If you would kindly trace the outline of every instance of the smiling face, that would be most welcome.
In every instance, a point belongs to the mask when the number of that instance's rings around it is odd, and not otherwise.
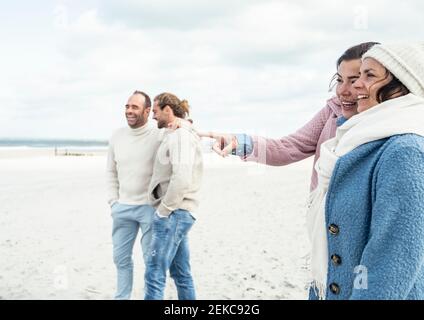
[[[134,94],[129,98],[125,108],[125,113],[128,125],[133,129],[139,128],[147,123],[148,117],[150,109],[145,107],[145,97],[140,94]]]
[[[376,60],[372,58],[366,58],[362,63],[360,70],[360,76],[354,84],[354,86],[358,93],[358,112],[363,112],[379,104],[378,93],[380,89],[390,82],[394,77],[389,73],[385,67]]]
[[[337,96],[341,102],[342,108],[342,113],[345,118],[348,119],[357,113],[357,93],[355,87],[354,89],[353,84],[359,77],[360,73],[361,59],[353,59],[355,60],[343,61],[341,62],[338,68],[337,76],[336,81],[337,81],[336,92]]]
[[[169,125],[168,124],[172,122],[174,118],[172,112],[171,108],[168,106],[166,106],[162,109],[160,108],[157,100],[154,100],[153,109],[153,119],[157,121],[157,124],[158,128],[165,128]]]

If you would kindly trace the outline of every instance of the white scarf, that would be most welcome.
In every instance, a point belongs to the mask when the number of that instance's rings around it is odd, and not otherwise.
[[[318,174],[318,186],[310,195],[307,217],[307,226],[311,244],[311,258],[312,286],[320,299],[324,299],[326,295],[328,265],[329,259],[325,208],[326,196],[334,167],[338,159],[363,144],[392,136],[401,134],[412,133],[424,136],[424,99],[409,93],[408,95],[386,101],[355,116],[350,119],[337,129],[335,138],[328,140],[322,144],[320,157],[317,161],[315,168]]]

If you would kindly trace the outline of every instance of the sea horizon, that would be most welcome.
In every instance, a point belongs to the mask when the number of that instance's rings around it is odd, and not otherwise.
[[[0,147],[3,148],[104,148],[108,146],[108,141],[104,140],[88,139],[62,139],[40,138],[33,139],[27,138],[0,138]]]
[[[33,139],[27,138],[0,138],[0,149],[4,150],[7,149],[15,150],[24,149],[57,149],[76,150],[99,151],[106,150],[109,144],[107,140],[85,139],[62,139],[40,138]],[[206,154],[211,153],[212,145],[213,141],[202,141],[202,151]]]

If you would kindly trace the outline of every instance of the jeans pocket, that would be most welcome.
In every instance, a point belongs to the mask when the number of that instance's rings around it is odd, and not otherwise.
[[[182,209],[177,209],[179,210],[175,211],[178,215],[179,217],[179,221],[183,221],[187,223],[194,223],[195,219],[196,220],[190,212],[186,210]]]
[[[152,248],[158,252],[165,252],[172,238],[173,221],[169,218],[160,218],[155,215],[152,222],[151,227],[152,235],[151,233],[152,241],[152,245],[151,243]]]
[[[156,227],[161,229],[165,228],[169,228],[170,222],[171,224],[171,219],[170,217],[164,218],[159,217],[155,212],[152,223],[153,226],[158,226]]]
[[[174,241],[177,246],[181,241],[188,233],[192,227],[194,223],[194,218],[187,211],[187,214],[184,214],[180,216],[177,222],[174,238]]]
[[[117,209],[119,206],[119,202],[116,201],[111,207],[111,214],[114,215],[112,214],[116,213]]]

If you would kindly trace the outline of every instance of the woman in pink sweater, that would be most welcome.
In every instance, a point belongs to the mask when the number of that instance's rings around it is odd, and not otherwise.
[[[357,94],[352,85],[359,76],[362,55],[373,46],[376,42],[367,42],[352,47],[345,51],[337,61],[337,72],[331,81],[336,80],[336,96],[327,101],[327,105],[322,109],[305,125],[294,133],[280,139],[271,139],[258,136],[249,136],[245,134],[219,134],[211,132],[198,135],[216,139],[213,148],[218,154],[224,157],[231,153],[239,156],[246,161],[253,161],[274,166],[281,166],[296,162],[315,155],[314,164],[319,157],[321,144],[327,140],[335,137],[336,127],[357,113]],[[311,180],[311,191],[317,187],[317,174],[314,168]]]

